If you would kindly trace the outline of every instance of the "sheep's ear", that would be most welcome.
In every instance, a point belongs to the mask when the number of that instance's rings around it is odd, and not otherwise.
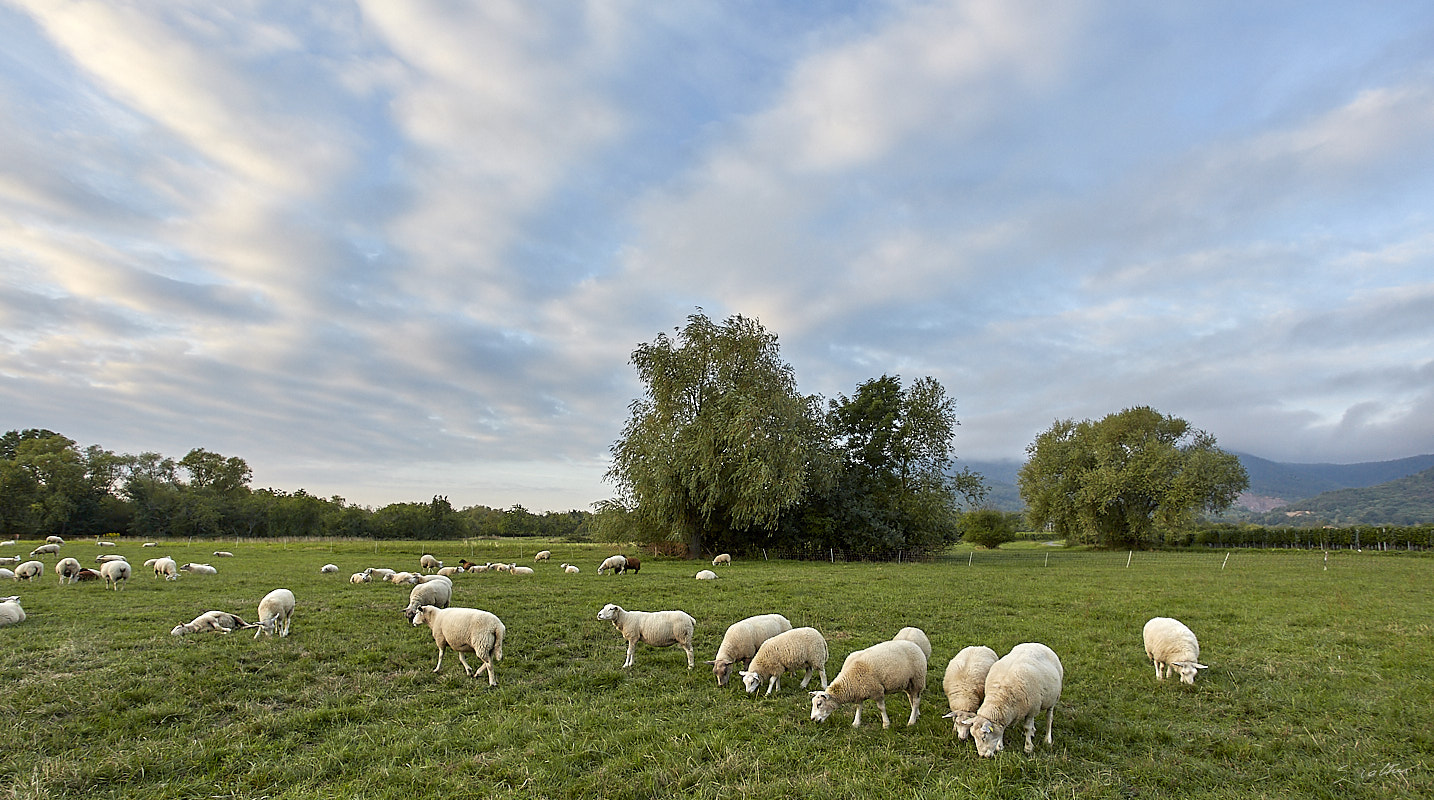
[[[951,711],[946,714],[942,715],[941,719],[954,718],[957,712]]]
[[[715,665],[717,661],[713,660],[710,660],[703,662],[709,665]]]
[[[1206,665],[1203,665],[1198,663],[1191,664],[1198,670],[1202,670],[1210,668]]]

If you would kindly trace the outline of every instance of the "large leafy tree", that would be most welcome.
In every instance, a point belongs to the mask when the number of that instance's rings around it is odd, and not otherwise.
[[[630,406],[631,416],[611,450],[614,460],[606,476],[617,488],[619,502],[641,526],[661,532],[667,539],[686,543],[689,557],[700,556],[704,543],[736,531],[774,526],[781,514],[802,500],[823,459],[819,398],[798,394],[793,369],[780,358],[777,337],[754,319],[738,315],[716,324],[698,309],[674,335],[659,334],[652,342],[638,345],[630,359],[646,389]]]
[[[1163,415],[1148,407],[1134,407],[1095,421],[1060,420],[1027,447],[1028,460],[1017,477],[1030,521],[1037,527],[1049,524],[1070,542],[1112,547],[1145,547],[1156,543],[1160,533],[1181,529],[1201,510],[1218,511],[1229,507],[1248,484],[1248,477],[1236,456],[1219,449],[1213,436],[1176,417]]]
[[[73,440],[48,430],[29,429],[21,431],[12,430],[0,437],[0,532],[12,537],[39,534],[93,535],[111,518],[103,504],[117,476],[121,458],[94,445],[81,451]]]

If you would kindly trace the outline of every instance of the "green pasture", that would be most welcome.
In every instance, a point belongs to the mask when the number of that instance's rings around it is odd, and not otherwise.
[[[510,540],[465,542],[165,542],[155,549],[120,541],[137,574],[120,592],[95,584],[59,586],[49,556],[43,580],[0,585],[0,594],[21,594],[28,621],[0,629],[0,798],[687,798],[1373,798],[1434,797],[1434,557],[1411,553],[1234,552],[1096,553],[1033,545],[1006,551],[956,551],[932,563],[874,564],[737,560],[713,582],[692,580],[705,563],[649,557],[639,575],[597,576],[601,557],[633,548]],[[790,678],[774,698],[747,697],[736,684],[720,690],[705,665],[732,621],[769,611],[821,630],[829,640],[833,678],[847,653],[892,636],[905,624],[924,628],[935,646],[920,720],[908,729],[904,696],[888,698],[893,727],[885,731],[869,705],[857,730],[849,706],[821,725],[809,721],[810,699]],[[983,759],[952,734],[940,683],[946,662],[963,646],[985,643],[1001,653],[1022,641],[1044,641],[1060,655],[1067,674],[1051,746],[1026,756],[1014,731],[997,759]],[[416,570],[419,556],[527,563],[541,546],[554,555],[534,576],[456,575],[454,604],[492,610],[508,627],[497,689],[467,678],[451,653],[435,676],[436,651],[427,628],[411,628],[401,614],[409,587],[349,584],[348,575],[369,566]],[[698,669],[688,672],[681,650],[639,647],[635,667],[621,671],[625,644],[596,611],[610,601],[633,610],[683,609],[697,618]],[[1141,626],[1156,614],[1180,618],[1199,634],[1206,671],[1193,687],[1156,680],[1141,645]],[[298,599],[291,637],[253,639],[253,632],[170,637],[170,628],[214,608],[253,618],[259,597],[282,585]],[[221,574],[160,581],[139,564],[153,555],[213,563]],[[95,544],[72,541],[62,552],[93,565]],[[563,560],[582,567],[579,575],[561,574]],[[326,561],[341,567],[337,575],[319,574]]]

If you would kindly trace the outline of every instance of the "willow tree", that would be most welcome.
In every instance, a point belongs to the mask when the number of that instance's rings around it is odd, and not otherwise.
[[[1163,415],[1148,407],[1134,407],[1095,421],[1060,420],[1027,447],[1028,460],[1019,473],[1018,481],[1031,523],[1037,527],[1048,525],[1071,542],[1113,547],[1144,547],[1155,543],[1159,530],[1175,530],[1189,523],[1198,510],[1218,511],[1229,507],[1248,484],[1248,477],[1237,456],[1218,449],[1214,436],[1191,427],[1185,420]]]
[[[663,334],[633,350],[630,360],[646,389],[630,406],[631,416],[611,450],[614,459],[606,477],[616,485],[620,504],[645,527],[661,531],[670,540],[686,543],[689,557],[700,557],[704,541],[729,532],[774,526],[783,511],[800,502],[825,451],[821,430],[820,398],[798,394],[793,369],[780,358],[777,337],[752,318],[736,315],[717,325],[698,310],[674,336]]]

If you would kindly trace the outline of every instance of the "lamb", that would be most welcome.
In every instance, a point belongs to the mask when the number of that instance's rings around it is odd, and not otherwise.
[[[943,688],[951,712],[942,717],[953,719],[953,731],[963,740],[970,736],[970,719],[975,716],[985,696],[985,682],[991,666],[999,659],[997,653],[987,646],[968,646],[960,651],[947,665],[943,678]]]
[[[534,561],[548,561],[551,557],[551,550],[541,550],[535,554]]]
[[[812,700],[811,720],[822,722],[843,703],[857,703],[853,727],[859,726],[861,721],[861,703],[868,699],[874,700],[881,715],[883,729],[891,726],[885,705],[885,694],[903,691],[910,701],[911,710],[907,725],[914,725],[919,715],[920,697],[926,682],[927,658],[918,644],[908,640],[881,642],[847,656],[839,673],[824,690],[811,692]]]
[[[433,672],[439,672],[445,648],[453,648],[458,654],[467,676],[475,677],[487,670],[490,688],[497,685],[494,665],[503,658],[502,645],[506,630],[500,619],[490,612],[471,608],[439,608],[432,605],[423,605],[412,617],[412,626],[428,624],[440,653]],[[483,663],[476,670],[472,669],[463,656],[469,652],[473,653]]]
[[[232,557],[235,555],[231,552],[222,550],[220,551],[215,551],[213,554],[214,557]],[[146,544],[145,546],[150,546],[150,544]]]
[[[211,610],[200,615],[190,622],[176,625],[171,631],[171,635],[179,636],[195,633],[210,631],[215,631],[226,635],[237,629],[249,627],[247,623],[236,615],[224,611]]]
[[[15,570],[15,579],[29,581],[43,574],[45,566],[42,562],[35,560],[31,560],[20,564]]]
[[[568,574],[579,574],[581,569],[574,565],[563,563],[560,566],[563,571]]]
[[[178,579],[178,567],[176,562],[169,556],[158,558],[153,560],[152,566],[156,577],[164,577],[166,580],[173,581]]]
[[[423,554],[419,560],[420,569],[431,570],[437,570],[443,566],[443,562],[439,560],[431,554]]]
[[[187,563],[178,568],[183,571],[198,575],[213,575],[217,574],[217,569],[211,565],[202,563]]]
[[[1208,666],[1199,663],[1200,650],[1196,636],[1188,627],[1176,619],[1165,617],[1155,617],[1147,622],[1143,630],[1143,638],[1146,653],[1154,665],[1157,679],[1162,681],[1167,673],[1172,675],[1178,671],[1182,683],[1193,684],[1200,670],[1208,669]]]
[[[614,574],[620,574],[625,568],[627,559],[621,555],[612,555],[602,561],[597,571],[599,575],[603,574],[605,570],[612,570]]]
[[[320,574],[337,574],[340,570],[337,565],[331,563],[327,563],[320,567]]]
[[[932,650],[932,647],[929,639],[922,629],[914,627],[904,627],[893,637],[893,641],[907,640],[915,642],[922,650],[929,662]]]
[[[256,628],[255,640],[263,633],[273,635],[277,633],[282,638],[288,635],[295,606],[295,597],[289,589],[280,588],[267,593],[258,605],[259,622],[243,626],[247,628]]]
[[[636,646],[640,642],[657,647],[666,647],[675,644],[680,645],[687,655],[688,669],[693,669],[695,662],[692,640],[695,624],[694,618],[683,611],[677,610],[651,612],[627,611],[615,604],[607,604],[598,613],[598,620],[611,621],[627,642],[627,653],[623,668],[633,666]]]
[[[26,615],[21,605],[19,596],[11,596],[0,599],[0,627],[19,623],[25,621]]]
[[[1046,743],[1051,745],[1054,709],[1062,690],[1063,668],[1059,658],[1048,646],[1038,643],[1023,643],[1015,647],[993,665],[987,675],[983,701],[975,716],[969,719],[971,733],[980,757],[991,757],[1004,748],[1003,738],[1006,728],[1019,720],[1024,720],[1025,753],[1033,753],[1037,717],[1042,711],[1047,713]]]
[[[157,547],[159,543],[151,541],[146,542],[142,543],[141,547]]]
[[[799,686],[805,689],[814,673],[819,675],[823,689],[829,688],[824,666],[828,659],[828,648],[825,639],[815,628],[804,627],[790,630],[777,635],[765,641],[751,660],[748,670],[740,672],[744,687],[748,693],[755,693],[764,680],[768,682],[767,697],[780,688],[780,676],[786,672],[804,669],[805,674]]]
[[[696,580],[714,580],[718,577],[716,573],[711,570],[704,569],[698,572],[695,577]]]
[[[367,574],[361,572],[359,573],[353,573],[350,578],[350,583],[355,584],[368,583],[371,581],[371,577]]]
[[[782,615],[774,613],[749,617],[732,624],[726,630],[714,660],[706,662],[710,665],[719,686],[726,686],[730,677],[732,665],[738,663],[748,665],[763,643],[774,636],[792,629],[790,621]]]
[[[33,558],[38,555],[53,555],[59,553],[61,545],[53,543],[49,543],[38,546],[28,554]]]
[[[636,574],[640,572],[641,566],[641,562],[639,558],[635,556],[625,556],[626,563],[622,571],[623,573],[630,572]]]
[[[81,568],[77,559],[70,557],[66,557],[58,561],[55,566],[54,570],[59,578],[59,584],[74,583]]]
[[[107,588],[118,590],[120,582],[127,580],[131,577],[132,569],[129,562],[122,561],[109,561],[102,564],[100,568],[100,573],[105,580]]]
[[[428,605],[446,609],[451,601],[453,586],[451,580],[444,579],[421,583],[414,586],[410,593],[409,603],[403,610],[406,617],[411,620],[421,606]]]
[[[732,556],[728,553],[723,553],[718,555],[713,559],[712,564],[713,568],[719,565],[730,565],[732,561]]]

